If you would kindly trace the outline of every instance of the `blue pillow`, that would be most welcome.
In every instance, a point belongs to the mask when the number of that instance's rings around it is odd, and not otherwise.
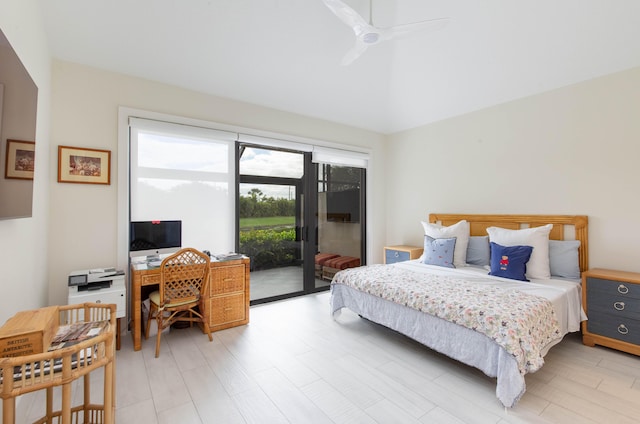
[[[563,277],[577,280],[580,279],[579,254],[580,240],[569,240],[563,241],[553,240],[549,240],[549,248],[550,270],[551,276]]]
[[[466,263],[470,265],[485,266],[490,265],[490,253],[489,236],[470,236],[467,251]]]
[[[425,234],[423,259],[422,262],[426,264],[452,268],[455,268],[453,261],[456,237],[435,239]]]
[[[491,253],[491,270],[489,274],[495,276],[517,280],[528,281],[525,276],[526,272],[526,264],[529,260],[533,250],[533,246],[512,246],[506,247],[490,241]]]

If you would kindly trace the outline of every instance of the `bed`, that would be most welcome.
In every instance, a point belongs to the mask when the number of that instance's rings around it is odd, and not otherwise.
[[[552,215],[488,215],[430,214],[428,222],[424,222],[426,251],[420,259],[386,265],[372,265],[344,270],[337,273],[331,283],[331,312],[336,320],[342,308],[348,308],[362,317],[397,331],[433,349],[463,363],[477,368],[490,377],[496,378],[496,397],[506,407],[513,407],[526,391],[525,375],[536,371],[542,367],[546,353],[568,333],[580,330],[580,321],[587,319],[581,306],[580,273],[588,268],[588,221],[586,216]],[[455,245],[455,256],[451,251]]]

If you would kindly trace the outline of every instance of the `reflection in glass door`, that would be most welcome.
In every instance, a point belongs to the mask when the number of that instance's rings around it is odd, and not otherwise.
[[[365,169],[356,167],[324,164],[317,164],[317,206],[318,210],[317,229],[317,247],[316,252],[341,257],[342,261],[327,262],[322,265],[316,265],[316,289],[328,285],[335,272],[343,266],[356,266],[364,264],[365,241],[364,237],[365,205],[364,191],[365,181]]]

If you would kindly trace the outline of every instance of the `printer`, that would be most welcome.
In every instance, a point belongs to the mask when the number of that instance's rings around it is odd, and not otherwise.
[[[125,275],[124,271],[117,270],[114,268],[102,268],[98,269],[72,271],[68,277],[68,304],[74,304],[87,302],[102,303],[113,303],[117,305],[117,310],[116,315],[118,318],[126,316],[126,298]]]
[[[99,290],[101,289],[110,288],[113,284],[117,285],[121,282],[124,286],[124,271],[118,271],[114,268],[99,269],[85,270],[77,271],[73,271],[69,274],[68,281],[69,288],[75,286],[78,292],[85,291]]]

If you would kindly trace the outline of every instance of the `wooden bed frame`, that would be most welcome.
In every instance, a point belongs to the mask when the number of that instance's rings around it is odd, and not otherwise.
[[[585,272],[588,268],[588,217],[584,215],[503,215],[465,214],[451,214],[431,213],[429,217],[429,222],[449,226],[463,220],[469,221],[470,227],[470,236],[487,236],[486,228],[493,226],[508,229],[518,229],[542,226],[548,224],[554,224],[549,237],[554,240],[580,240],[579,255],[580,272]]]

